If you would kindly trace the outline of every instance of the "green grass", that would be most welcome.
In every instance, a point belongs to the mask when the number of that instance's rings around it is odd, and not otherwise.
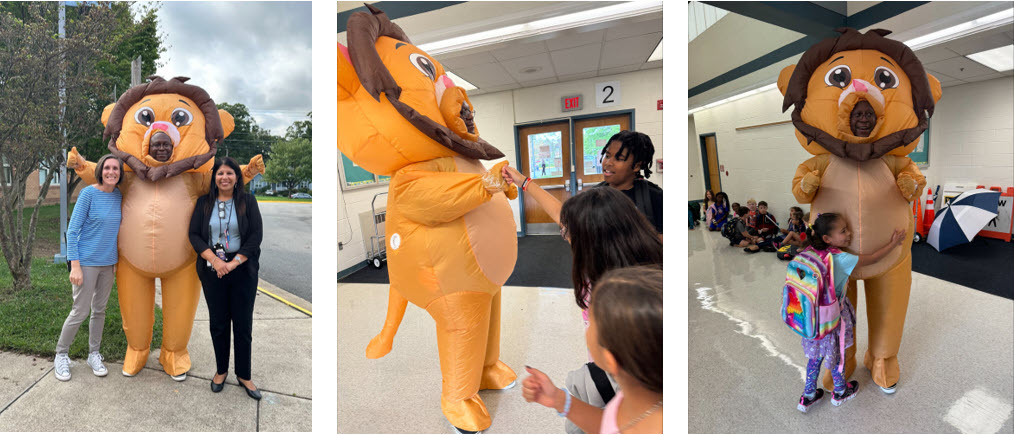
[[[311,203],[313,201],[310,199],[295,199],[284,197],[265,196],[257,195],[256,198],[258,202],[268,201],[283,202]]]
[[[47,257],[51,260],[54,255],[59,253],[60,247],[59,221],[60,213],[60,209],[59,205],[49,205],[40,207],[36,230],[35,243],[33,249],[33,257]],[[23,218],[25,232],[27,232],[30,221],[32,210],[31,208],[25,208]],[[68,219],[73,209],[74,203],[68,205]]]
[[[0,297],[0,350],[50,357],[54,356],[56,343],[72,304],[72,293],[66,266],[53,264],[51,258],[34,258],[32,268],[32,288],[28,291]],[[117,289],[115,283],[107,306],[101,351],[108,361],[122,361],[127,345],[122,326],[122,319],[118,302]],[[82,324],[70,349],[70,357],[85,359],[88,353],[88,323],[87,318]],[[152,350],[160,346],[162,326],[162,312],[156,306]],[[5,261],[0,257],[0,288],[13,288],[13,282]],[[60,214],[57,206],[57,221]]]

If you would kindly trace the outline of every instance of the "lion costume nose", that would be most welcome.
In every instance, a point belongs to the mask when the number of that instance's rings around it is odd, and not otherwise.
[[[859,80],[854,79],[852,83],[856,91],[861,92],[867,92],[867,88],[863,82]]]
[[[445,75],[441,76],[441,80],[442,80],[444,85],[446,89],[454,88],[455,84],[451,78],[445,74]]]

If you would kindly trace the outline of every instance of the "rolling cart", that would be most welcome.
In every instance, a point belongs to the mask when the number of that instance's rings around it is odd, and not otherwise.
[[[386,209],[378,214],[376,210],[375,203],[378,196],[387,195],[387,192],[375,194],[371,203],[371,209],[374,225],[374,232],[370,239],[370,244],[369,251],[367,255],[369,262],[374,268],[379,269],[383,267],[384,262],[386,262],[386,252],[385,235],[379,231],[379,223],[386,222]]]

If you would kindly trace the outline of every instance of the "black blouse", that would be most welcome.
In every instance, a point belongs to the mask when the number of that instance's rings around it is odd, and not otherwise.
[[[237,255],[241,254],[245,256],[255,271],[259,269],[260,246],[263,236],[263,225],[256,199],[252,194],[244,193],[245,212],[237,215],[241,241],[241,245]],[[208,243],[210,236],[210,227],[208,223],[211,216],[204,212],[208,196],[203,194],[196,202],[189,226],[189,239],[195,251],[199,254],[207,249],[211,249]]]

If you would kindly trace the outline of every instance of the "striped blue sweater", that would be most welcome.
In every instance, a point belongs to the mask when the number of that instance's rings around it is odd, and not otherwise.
[[[68,261],[78,260],[81,266],[109,266],[117,263],[117,237],[121,220],[121,193],[118,188],[114,188],[113,192],[106,193],[93,186],[87,186],[80,192],[69,223],[67,233],[67,239]]]

